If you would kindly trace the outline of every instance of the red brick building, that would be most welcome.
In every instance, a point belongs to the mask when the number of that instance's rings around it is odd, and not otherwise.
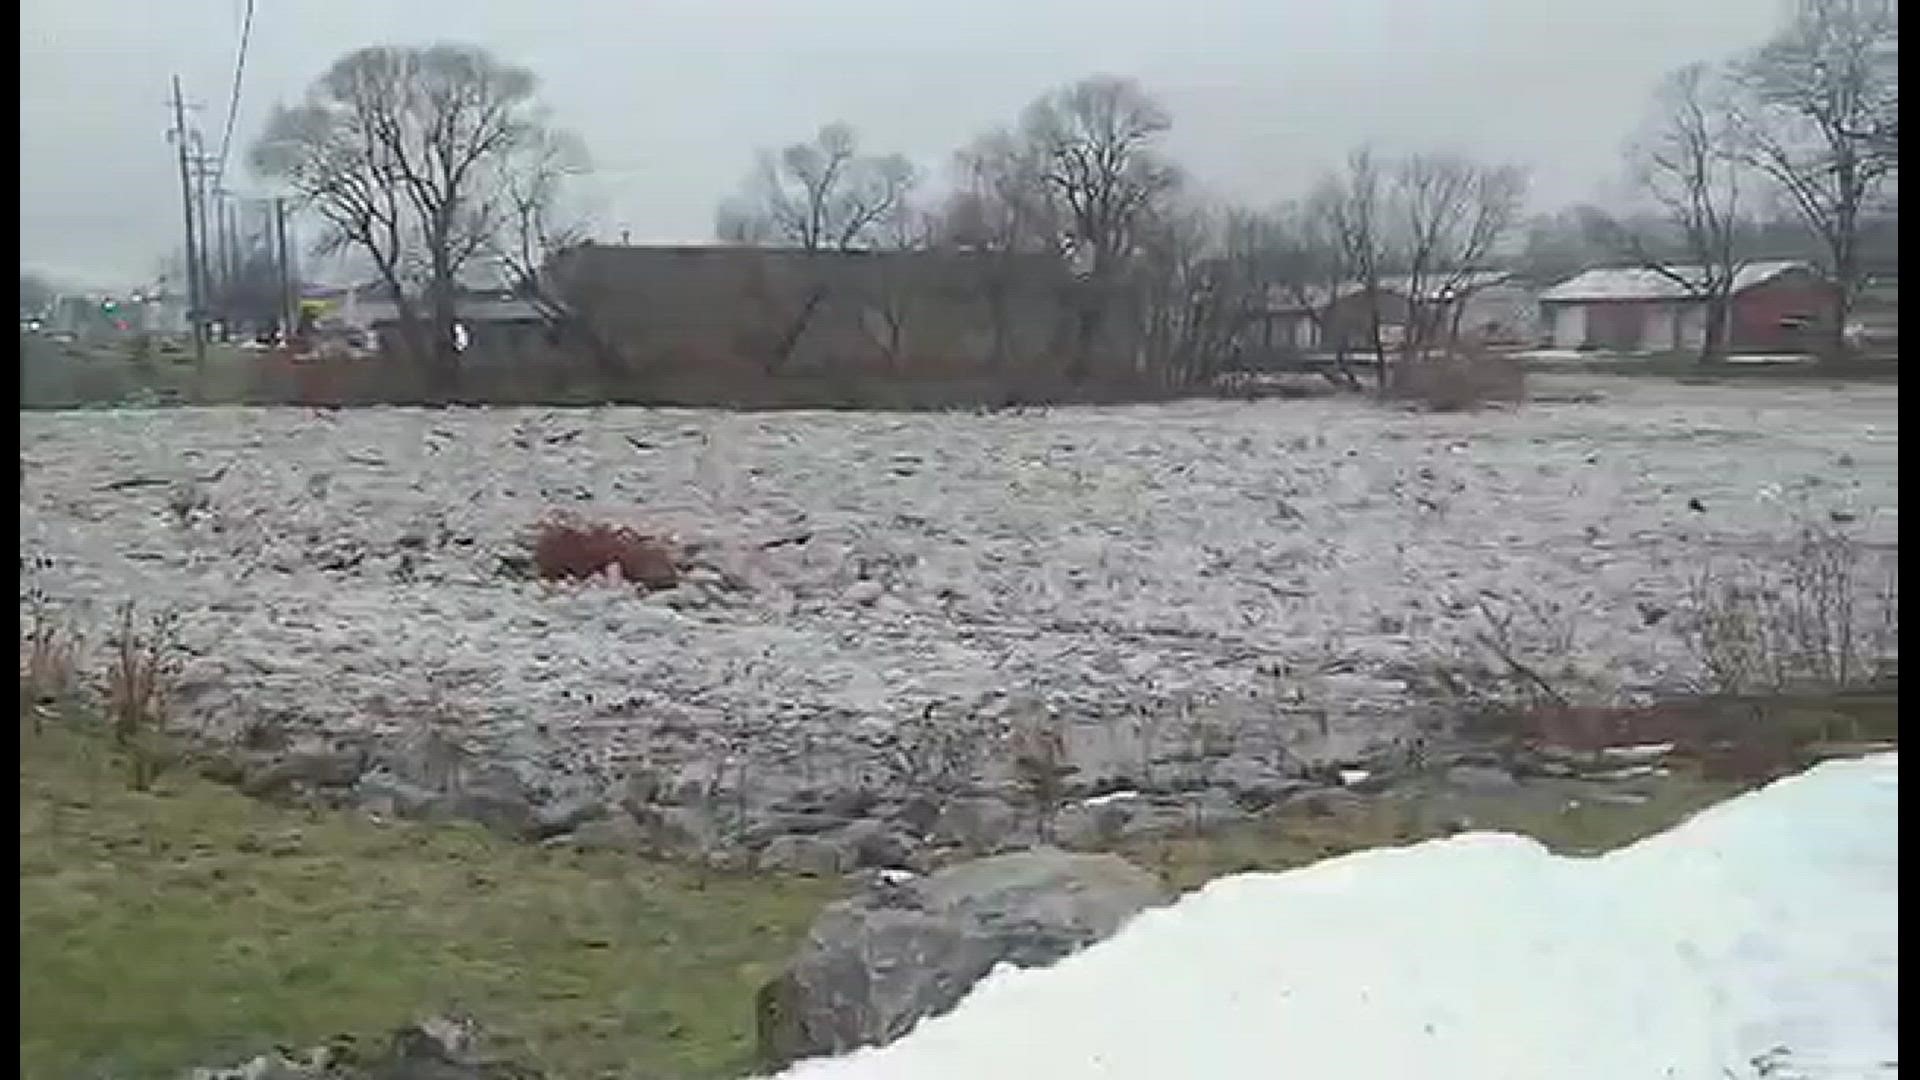
[[[1541,293],[1542,315],[1554,348],[1650,353],[1698,351],[1706,334],[1706,305],[1691,285],[1704,277],[1699,267],[1671,267],[1666,273],[1642,267],[1590,269]],[[1793,354],[1817,351],[1838,313],[1837,297],[1831,285],[1804,262],[1774,261],[1745,263],[1736,272],[1728,311],[1727,347],[1730,352],[1752,354]]]

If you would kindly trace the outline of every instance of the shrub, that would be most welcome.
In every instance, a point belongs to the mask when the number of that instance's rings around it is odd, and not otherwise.
[[[536,575],[544,580],[588,580],[607,572],[609,567],[617,567],[622,579],[650,589],[666,589],[677,585],[679,574],[671,549],[665,541],[622,526],[555,519],[540,524],[531,553]]]
[[[1725,695],[1802,688],[1843,689],[1871,683],[1897,654],[1897,568],[1888,567],[1876,583],[1859,547],[1846,533],[1818,525],[1803,525],[1796,548],[1777,572],[1749,565],[1727,573],[1705,567],[1690,583],[1687,608],[1678,630],[1705,670],[1710,689]]]
[[[1476,410],[1491,402],[1515,404],[1526,399],[1526,372],[1518,360],[1491,353],[1479,348],[1465,348],[1460,351],[1441,357],[1402,360],[1391,367],[1386,396],[1391,399],[1415,402],[1434,411],[1451,412]]]

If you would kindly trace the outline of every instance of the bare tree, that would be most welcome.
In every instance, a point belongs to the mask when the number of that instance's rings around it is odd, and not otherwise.
[[[1486,270],[1485,261],[1496,243],[1513,228],[1526,190],[1526,173],[1514,166],[1482,164],[1455,152],[1415,153],[1398,161],[1393,171],[1391,200],[1399,219],[1400,260],[1406,268],[1406,299],[1409,309],[1401,355],[1409,359],[1424,354],[1446,333],[1450,347],[1458,331],[1458,318],[1475,272]]]
[[[971,253],[993,334],[992,363],[997,367],[1006,363],[1014,350],[1010,304],[1012,292],[1026,267],[1037,257],[1059,255],[1063,222],[1028,144],[1009,132],[1001,131],[981,136],[954,156],[955,189],[942,206],[936,228],[936,242]]]
[[[1079,382],[1090,373],[1092,352],[1113,294],[1134,251],[1140,226],[1149,219],[1180,183],[1179,171],[1158,152],[1157,144],[1172,125],[1169,113],[1134,81],[1097,75],[1048,94],[1029,105],[1022,116],[1020,129],[1027,161],[1061,213],[1079,252],[1084,256],[1088,288],[1080,312],[1078,340],[1070,365],[1069,376]]]
[[[1288,300],[1314,328],[1314,338],[1323,345],[1331,339],[1334,346],[1334,369],[1327,373],[1330,380],[1347,389],[1357,388],[1360,382],[1348,363],[1348,343],[1343,336],[1331,335],[1328,323],[1329,304],[1353,276],[1341,236],[1342,193],[1337,183],[1322,181],[1303,200],[1284,206],[1269,219],[1262,245],[1262,277],[1269,290]]]
[[[588,241],[591,227],[585,216],[567,204],[567,183],[589,169],[585,146],[568,132],[540,132],[528,138],[515,154],[500,158],[495,179],[504,194],[505,215],[494,252],[512,293],[530,303],[560,343],[585,351],[599,372],[603,390],[611,396],[622,390],[630,365],[623,351],[600,331],[594,309],[598,298],[594,290],[570,289],[555,277],[560,255]]]
[[[812,141],[793,144],[778,152],[762,151],[742,197],[724,203],[717,214],[716,231],[721,239],[750,244],[784,243],[806,250],[846,250],[879,246],[891,221],[902,211],[919,178],[912,164],[900,155],[869,156],[860,154],[857,134],[849,125],[837,122],[824,126]]]
[[[1587,218],[1588,227],[1641,266],[1669,280],[1703,305],[1705,324],[1698,358],[1705,363],[1725,354],[1731,296],[1739,265],[1739,248],[1743,233],[1742,166],[1736,152],[1734,119],[1724,87],[1706,64],[1693,64],[1672,73],[1661,86],[1647,130],[1628,151],[1636,186],[1661,210],[1659,226],[1675,240],[1663,243],[1648,232],[1602,214]],[[1664,252],[1677,251],[1689,265],[1682,269]]]
[[[1371,148],[1362,146],[1350,152],[1344,172],[1324,178],[1314,196],[1324,213],[1340,254],[1340,262],[1366,303],[1371,350],[1374,355],[1379,388],[1384,391],[1387,385],[1388,367],[1379,308],[1382,274],[1391,256],[1386,245],[1386,233],[1383,221],[1385,193],[1382,171]],[[1337,291],[1326,298],[1330,307],[1341,298]],[[1344,327],[1335,329],[1344,339]]]
[[[1137,272],[1142,300],[1143,360],[1170,387],[1204,383],[1217,375],[1228,354],[1234,335],[1251,304],[1250,259],[1247,252],[1224,246],[1223,215],[1202,206],[1164,206],[1154,218],[1139,224]]]
[[[588,169],[585,147],[569,133],[543,132],[527,139],[516,155],[499,160],[496,178],[504,195],[505,224],[496,239],[495,252],[513,290],[533,303],[549,321],[558,322],[564,315],[564,308],[546,271],[553,256],[587,239],[588,224],[581,216],[569,212],[563,201],[566,182]]]
[[[1839,302],[1829,347],[1836,354],[1844,349],[1846,326],[1864,281],[1858,250],[1861,217],[1897,171],[1897,14],[1890,0],[1799,0],[1795,15],[1783,32],[1734,67],[1749,95],[1750,105],[1740,116],[1744,158],[1774,181],[1821,241]]]
[[[311,87],[301,105],[277,108],[253,152],[253,166],[265,177],[285,183],[326,225],[318,246],[323,254],[350,249],[366,254],[395,298],[410,353],[429,362],[442,391],[453,389],[459,376],[452,332],[460,277],[473,259],[498,249],[500,229],[511,219],[510,200],[500,181],[509,161],[548,131],[535,99],[536,79],[529,70],[504,63],[474,46],[438,45],[426,48],[372,46],[344,55]],[[422,330],[422,301],[431,332]]]

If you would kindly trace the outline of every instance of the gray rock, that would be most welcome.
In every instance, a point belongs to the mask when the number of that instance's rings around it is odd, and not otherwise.
[[[700,808],[689,806],[656,806],[643,809],[643,813],[634,818],[645,836],[648,851],[662,855],[692,855],[701,854],[717,846],[720,840],[720,830],[710,815]]]
[[[607,809],[602,797],[590,794],[579,794],[539,806],[535,813],[534,832],[537,837],[546,838],[570,832],[593,820],[606,816]]]
[[[1104,798],[1063,807],[1052,824],[1054,840],[1063,846],[1077,850],[1096,849],[1110,846],[1122,837],[1128,825],[1140,812],[1144,804],[1141,797],[1126,798]]]
[[[814,812],[766,814],[759,816],[741,832],[740,841],[750,847],[759,847],[780,835],[820,835],[840,830],[852,823],[852,819],[836,815]]]
[[[388,816],[410,819],[430,817],[442,797],[442,793],[411,783],[384,770],[364,774],[355,783],[353,793],[355,801],[368,810]]]
[[[942,808],[933,830],[934,837],[942,842],[956,844],[974,852],[991,852],[1002,846],[1019,828],[1020,818],[1018,811],[1004,800],[990,796],[970,796],[951,800]]]
[[[820,805],[820,810],[826,814],[850,820],[864,817],[878,802],[877,796],[867,787],[849,787],[834,789],[826,794]]]
[[[641,854],[652,850],[653,841],[648,831],[629,815],[612,815],[601,819],[589,821],[577,827],[565,841],[580,850],[597,851],[612,851],[630,854]]]
[[[240,787],[243,793],[256,797],[273,797],[300,786],[319,788],[352,786],[364,771],[367,761],[365,754],[357,750],[305,749],[286,754],[270,761],[252,764],[246,768]]]
[[[523,794],[510,788],[497,786],[482,786],[457,792],[443,798],[439,803],[442,815],[453,819],[475,822],[500,835],[514,839],[531,839],[538,836],[538,817],[532,802]]]
[[[756,866],[763,871],[815,877],[834,877],[852,870],[856,864],[856,854],[848,846],[826,837],[804,835],[784,835],[773,838],[759,853]]]
[[[926,836],[933,832],[941,814],[941,804],[935,798],[925,795],[913,795],[901,802],[889,815],[891,819],[914,836]]]
[[[912,857],[912,846],[907,839],[883,822],[871,819],[864,819],[852,823],[833,835],[833,839],[852,853],[856,868],[877,868],[900,867],[908,865]]]
[[[1190,833],[1195,829],[1196,816],[1191,802],[1184,800],[1157,799],[1136,807],[1120,830],[1122,839],[1130,840]],[[1204,810],[1199,820],[1205,825]]]
[[[302,1051],[275,1051],[231,1068],[193,1069],[187,1074],[190,1080],[538,1080],[538,1071],[483,1055],[478,1030],[469,1020],[451,1017],[432,1017],[394,1031],[385,1047],[369,1054],[356,1051],[350,1038]]]
[[[639,770],[629,775],[621,787],[620,804],[637,818],[643,809],[658,801],[664,790],[664,782],[658,774],[648,770]]]
[[[1451,766],[1445,773],[1446,784],[1464,791],[1479,793],[1511,791],[1520,784],[1510,772],[1497,766],[1469,764]]]
[[[762,987],[756,1001],[759,1051],[768,1066],[779,1067],[801,1058],[890,1042],[923,1018],[950,1010],[976,981],[1002,961],[1030,967],[1046,965],[1113,933],[1137,912],[1171,898],[1160,880],[1112,855],[1084,855],[1042,848],[972,861],[829,906],[786,971]]]

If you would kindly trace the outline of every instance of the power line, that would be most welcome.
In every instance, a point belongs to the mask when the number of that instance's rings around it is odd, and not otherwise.
[[[242,84],[254,16],[255,0],[246,0],[227,113],[217,161],[216,177],[224,177],[224,170],[227,162],[241,95]]]

